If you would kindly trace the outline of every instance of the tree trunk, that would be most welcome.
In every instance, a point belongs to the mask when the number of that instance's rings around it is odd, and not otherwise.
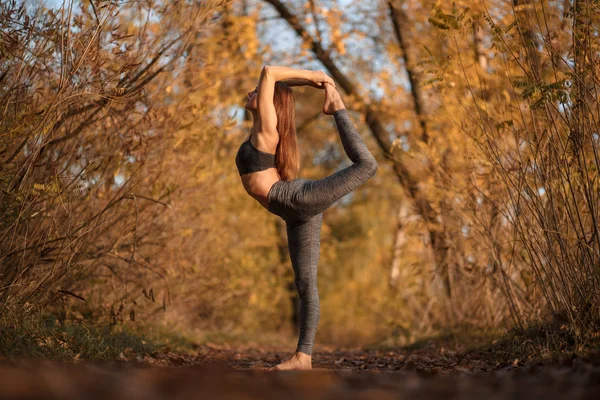
[[[410,84],[411,88],[411,93],[413,100],[415,110],[421,129],[421,140],[426,143],[428,142],[428,137],[429,137],[426,124],[425,112],[422,104],[424,104],[419,82],[417,78],[415,70],[413,68],[414,64],[411,56],[409,52],[400,27],[407,21],[406,15],[402,9],[394,6],[391,1],[388,0],[387,2],[390,13],[390,18],[392,21],[396,38],[404,59],[404,63]]]
[[[398,283],[398,280],[400,276],[400,267],[404,249],[404,246],[407,242],[407,237],[405,233],[406,223],[419,217],[415,215],[410,215],[410,207],[403,203],[399,206],[397,216],[396,234],[395,236],[393,252],[390,273],[390,284],[395,287]]]
[[[530,68],[531,78],[537,82],[540,78],[540,58],[538,52],[538,48],[540,44],[537,36],[533,29],[532,23],[535,21],[535,12],[534,5],[532,0],[513,0],[513,6],[518,27],[526,52],[526,59]]]

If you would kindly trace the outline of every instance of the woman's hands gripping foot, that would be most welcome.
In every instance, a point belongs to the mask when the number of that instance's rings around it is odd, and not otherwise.
[[[311,356],[301,352],[296,352],[291,359],[281,363],[277,365],[267,369],[268,371],[285,370],[311,370],[312,368]],[[330,85],[325,84],[329,87]]]
[[[323,113],[327,115],[333,115],[335,111],[345,108],[344,104],[339,93],[333,85],[328,83],[324,83],[325,93],[325,101],[323,107]]]

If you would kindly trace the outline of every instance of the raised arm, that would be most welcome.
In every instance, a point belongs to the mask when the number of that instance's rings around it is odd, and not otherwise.
[[[284,80],[280,81],[286,84],[291,87],[298,86],[310,86],[321,89],[325,89],[324,88],[323,84],[317,84],[307,79],[286,79],[288,80]]]
[[[318,85],[323,85],[328,82],[335,86],[333,80],[321,71],[302,70],[281,66],[266,66],[262,69],[258,85],[257,99],[258,115],[260,120],[259,131],[269,136],[274,140],[277,140],[278,133],[276,129],[277,123],[277,117],[273,103],[275,82],[289,80],[306,80],[314,83]]]

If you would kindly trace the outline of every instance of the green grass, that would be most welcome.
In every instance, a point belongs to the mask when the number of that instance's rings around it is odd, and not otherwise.
[[[66,362],[82,359],[114,360],[123,359],[133,359],[138,356],[164,351],[184,351],[193,348],[193,343],[187,338],[154,325],[137,322],[129,322],[111,326],[107,324],[97,324],[90,322],[64,321],[54,313],[23,306],[12,306],[0,305],[0,355],[10,360],[26,357],[58,360]]]

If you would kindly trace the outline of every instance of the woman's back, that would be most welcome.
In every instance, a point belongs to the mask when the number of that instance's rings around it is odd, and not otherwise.
[[[235,159],[239,174],[246,192],[262,204],[265,209],[268,209],[268,193],[272,185],[281,179],[277,170],[277,158],[275,153],[271,153],[258,149],[252,142],[252,134],[250,138],[243,142],[239,148]]]

